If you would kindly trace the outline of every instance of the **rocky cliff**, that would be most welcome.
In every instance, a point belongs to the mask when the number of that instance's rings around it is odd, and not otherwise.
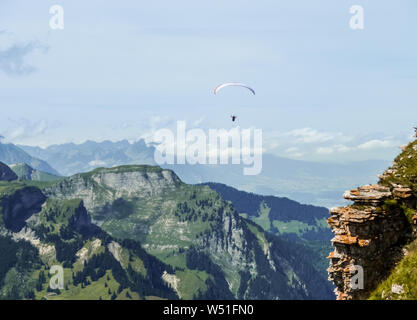
[[[171,190],[181,183],[180,179],[170,170],[164,170],[158,167],[153,167],[144,165],[140,166],[133,165],[124,167],[108,168],[99,168],[91,172],[74,175],[62,181],[58,185],[45,190],[46,194],[56,198],[71,199],[78,198],[83,199],[86,208],[94,213],[103,210],[105,205],[123,197],[130,197],[140,192],[141,196],[157,196],[167,189]]]
[[[403,152],[396,158],[391,167],[379,176],[380,180],[378,184],[365,186],[345,192],[344,198],[354,202],[349,206],[329,209],[331,217],[327,220],[335,235],[332,241],[335,250],[330,253],[329,279],[333,281],[336,286],[335,293],[338,300],[363,299],[368,298],[370,294],[382,281],[388,277],[393,269],[403,257],[404,252],[403,247],[415,238],[414,228],[417,217],[415,213],[417,201],[415,184],[417,172],[416,140],[403,148]]]

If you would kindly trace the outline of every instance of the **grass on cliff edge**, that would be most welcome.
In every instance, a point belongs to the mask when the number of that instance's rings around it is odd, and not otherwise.
[[[417,189],[417,139],[407,145],[403,152],[399,155],[394,160],[397,164],[397,169],[395,174],[391,174],[387,177],[381,180],[380,183],[387,185],[391,183],[395,183],[403,185],[408,186],[413,189],[415,193]]]
[[[380,284],[371,294],[369,298],[371,300],[417,300],[417,240],[416,240],[405,247],[409,254],[403,259],[398,264],[391,273],[389,277]],[[404,292],[400,294],[392,293],[392,287],[394,284],[403,286]]]
[[[24,188],[26,186],[22,183],[13,181],[15,182],[0,181],[0,198],[3,196],[7,196],[12,194],[19,190]]]

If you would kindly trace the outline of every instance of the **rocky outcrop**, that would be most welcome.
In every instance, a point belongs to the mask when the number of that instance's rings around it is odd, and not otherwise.
[[[327,220],[335,235],[332,241],[335,250],[330,253],[329,279],[333,281],[336,286],[335,292],[338,300],[362,299],[367,298],[369,294],[389,273],[395,264],[402,256],[402,247],[412,235],[412,221],[408,220],[405,211],[415,207],[416,200],[411,189],[405,186],[393,184],[388,186],[378,184],[365,186],[345,192],[344,198],[355,202],[349,206],[329,209],[331,217]],[[358,282],[363,269],[363,286]]]
[[[1,162],[0,163],[0,181],[10,181],[17,180],[18,178],[18,177],[8,166]]]
[[[352,205],[340,208],[332,208],[330,212],[331,216],[328,221],[335,235],[332,241],[335,249],[329,256],[330,261],[329,276],[336,286],[336,294],[338,299],[360,299],[367,298],[372,291],[390,275],[394,267],[404,256],[408,250],[404,250],[404,245],[417,238],[417,139],[405,146],[401,147],[402,152],[396,157],[390,168],[380,175],[378,184],[361,187],[355,190],[347,191],[344,196],[348,200],[354,201]],[[359,279],[355,266],[363,267],[363,288],[358,287],[353,281]]]
[[[84,235],[92,235],[97,233],[100,231],[98,227],[94,224],[93,225],[91,217],[88,213],[84,205],[83,201],[80,201],[80,203],[78,207],[74,210],[74,213],[69,220],[69,226],[78,232]]]
[[[6,228],[14,232],[19,232],[25,225],[27,219],[31,217],[35,213],[40,212],[42,208],[42,204],[45,202],[46,198],[42,192],[38,188],[34,187],[24,187],[7,196],[5,196],[1,199],[1,203],[3,218],[4,223]]]
[[[42,261],[46,263],[53,263],[56,259],[56,249],[54,245],[47,243],[41,242],[35,231],[28,227],[24,227],[18,232],[10,234],[13,240],[16,241],[24,240],[32,244],[36,248],[38,249],[39,254]]]
[[[58,184],[45,190],[47,195],[54,198],[67,199],[71,199],[78,198],[83,199],[85,207],[92,212],[100,211],[108,204],[118,199],[135,195],[139,192],[143,195],[154,196],[161,194],[165,189],[175,189],[177,185],[181,183],[180,179],[170,170],[164,170],[157,167],[145,166],[123,166],[121,167],[107,169],[101,168],[85,174],[79,174],[69,177]]]

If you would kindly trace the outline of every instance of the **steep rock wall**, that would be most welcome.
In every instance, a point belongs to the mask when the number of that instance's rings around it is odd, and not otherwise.
[[[412,189],[395,183],[381,184],[364,186],[357,189],[345,192],[344,198],[353,201],[353,205],[330,209],[330,217],[328,222],[335,236],[332,240],[334,251],[330,253],[329,279],[333,281],[336,286],[335,293],[338,300],[366,299],[382,280],[387,277],[394,266],[403,256],[402,247],[413,238],[413,230],[417,217],[412,208],[416,207],[416,199]],[[361,270],[357,266],[361,267],[363,271],[363,287],[358,287],[357,276]]]

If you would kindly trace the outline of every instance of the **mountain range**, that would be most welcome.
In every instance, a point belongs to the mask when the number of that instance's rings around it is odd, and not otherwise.
[[[35,169],[48,173],[55,175],[61,175],[45,161],[30,155],[22,149],[11,143],[7,144],[0,143],[0,161],[6,164],[11,164],[24,163]]]
[[[188,165],[162,165],[163,168],[174,170],[179,177],[186,183],[195,184],[209,182],[219,182],[249,192],[266,195],[284,196],[300,202],[329,207],[345,203],[341,196],[345,190],[364,184],[376,182],[378,173],[382,171],[389,165],[389,161],[372,160],[342,164],[334,163],[324,163],[296,160],[279,157],[266,153],[263,157],[263,165],[262,172],[256,176],[244,176],[242,165]],[[109,167],[132,164],[142,164],[155,165],[154,157],[155,149],[152,145],[148,145],[142,140],[132,143],[125,140],[117,142],[106,141],[102,142],[87,141],[81,144],[68,144],[54,145],[46,148],[18,146],[32,157],[45,161],[62,174],[66,176],[81,172],[86,172],[99,167]]]
[[[327,256],[331,248],[331,232],[327,223],[328,209],[322,206],[302,204],[289,198],[302,199],[309,203],[332,205],[343,190],[360,181],[373,182],[371,176],[387,165],[385,161],[368,161],[345,164],[327,164],[286,159],[267,154],[263,157],[263,173],[254,177],[244,176],[240,165],[167,165],[160,167],[154,165],[154,148],[143,141],[132,143],[126,141],[57,145],[44,148],[0,144],[0,162],[3,158],[8,165],[0,164],[0,245],[10,254],[0,266],[0,298],[71,299],[334,299],[333,286],[327,279]],[[65,290],[51,290],[47,284],[49,279],[48,268],[56,264],[64,266],[66,282]],[[28,269],[23,266],[23,261],[13,257],[7,246],[34,262]]]
[[[332,287],[316,263],[317,253],[300,240],[307,230],[301,228],[297,236],[300,241],[294,241],[278,233],[268,232],[235,209],[233,202],[225,199],[209,185],[190,185],[182,182],[173,171],[153,166],[132,165],[110,168],[100,168],[55,181],[14,180],[0,182],[0,245],[6,252],[0,266],[0,293],[2,298],[57,299],[285,299],[333,299]],[[50,266],[59,264],[65,268],[65,290],[51,290],[48,285]],[[271,206],[273,224],[279,227],[280,218],[284,223],[293,221],[278,212],[273,199],[266,199],[258,215],[265,219],[266,206]],[[306,208],[301,206],[299,210],[311,209],[314,219],[304,218],[307,229],[315,230],[324,208]],[[255,207],[246,212],[247,217],[255,215]],[[3,165],[4,177],[13,173]]]

